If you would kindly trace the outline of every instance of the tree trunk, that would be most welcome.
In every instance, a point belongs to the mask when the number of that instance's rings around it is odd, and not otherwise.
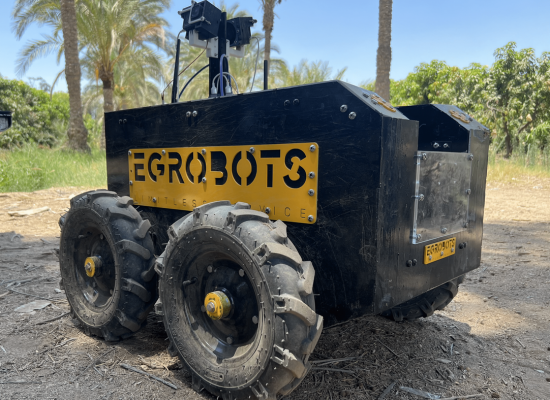
[[[112,73],[105,73],[100,75],[100,79],[102,80],[103,84],[103,92],[104,104],[103,102],[104,113],[114,111],[113,88],[113,83],[114,77]],[[105,149],[106,142],[105,139],[105,117],[104,115],[102,130],[101,144],[101,149]]]
[[[391,31],[392,9],[392,0],[379,0],[379,31],[378,36],[379,44],[377,54],[377,70],[375,86],[375,90],[383,99],[390,101],[390,83],[391,51]]]
[[[69,148],[79,151],[90,152],[87,142],[88,133],[83,121],[81,97],[81,70],[79,61],[78,40],[76,13],[74,0],[61,0],[61,8],[62,28],[64,41],[65,63],[65,74],[69,93],[70,115],[68,131],[67,130]]]
[[[262,2],[264,15],[263,16],[263,27],[265,36],[264,51],[264,59],[269,61],[270,59],[271,44],[272,34],[274,23],[274,9],[275,5],[278,0],[263,0]]]
[[[503,127],[504,129],[505,135],[506,153],[504,157],[509,159],[513,152],[512,139],[508,125],[506,118],[504,118],[504,123]]]

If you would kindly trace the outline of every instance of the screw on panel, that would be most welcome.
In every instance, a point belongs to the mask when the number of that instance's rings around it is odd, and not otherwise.
[[[348,108],[347,105],[341,105],[340,108],[340,110],[342,113],[347,111]]]
[[[122,124],[122,119],[119,119],[119,124]]]
[[[440,255],[443,256],[444,256],[444,251],[441,251]]]
[[[206,155],[206,149],[202,149],[201,152],[203,155]]]
[[[427,154],[426,153],[422,153],[422,158],[423,160],[427,160]]]
[[[363,97],[368,98],[369,98],[369,94],[365,93],[363,93]]]
[[[285,100],[284,103],[285,108],[286,107],[290,106],[290,100]]]
[[[413,265],[412,260],[407,260],[406,262],[406,266],[408,267],[412,267]]]
[[[354,120],[356,118],[356,114],[355,112],[351,112],[349,115],[349,119],[352,120]]]
[[[316,146],[315,145],[311,145],[309,148],[311,152],[314,152],[316,150]]]
[[[309,195],[312,196],[316,193],[315,192],[313,189],[309,189],[308,192]]]
[[[470,195],[471,193],[471,189],[467,189],[466,192],[467,195]]]
[[[432,260],[432,255],[429,255],[429,260]]]
[[[412,265],[415,266],[417,265],[417,260],[415,259],[412,260]]]
[[[464,222],[463,227],[466,228],[468,227],[468,222]]]
[[[186,116],[187,118],[191,117],[191,112],[189,111],[186,112]]]
[[[436,149],[440,147],[439,143],[435,142],[433,145],[433,149],[434,148]]]
[[[164,149],[161,151],[162,155],[165,155],[166,153],[166,152]]]
[[[128,155],[132,155],[132,152],[130,151],[128,151]]]
[[[314,217],[311,215],[308,216],[308,221],[311,222],[315,221],[314,220]]]
[[[417,234],[416,237],[417,240],[419,240],[423,237],[422,236],[421,234]]]
[[[441,231],[441,233],[445,234],[447,232],[447,228],[442,228]]]
[[[451,249],[451,253],[454,253],[455,249],[453,246]]]
[[[254,147],[250,147],[249,151],[251,151],[249,152],[253,154],[255,152],[255,148]]]
[[[123,122],[124,124],[128,122],[127,121],[126,119],[123,119]]]
[[[310,172],[309,174],[309,178],[313,179],[315,177],[315,173],[314,172]]]
[[[206,177],[203,177],[202,180],[203,183],[206,183],[207,181]]]
[[[426,197],[422,194],[419,194],[417,197],[419,201],[423,201],[425,198]]]
[[[295,99],[294,98],[293,103],[295,106],[299,104],[300,103],[299,99]]]
[[[371,102],[376,105],[378,105],[379,104],[377,100],[373,99],[371,99]]]
[[[444,143],[443,146],[443,148],[449,148],[449,144],[448,143]]]
[[[208,265],[210,266],[207,266],[207,271],[210,273],[212,273],[213,269],[212,265]]]
[[[129,183],[131,185],[133,185],[133,181],[130,180]]]
[[[192,112],[192,116],[195,117],[197,117],[198,113],[196,110]]]
[[[268,214],[270,213],[270,208],[268,207],[265,208],[265,213]]]
[[[472,154],[471,153],[468,157],[468,160],[472,161],[474,159],[474,155]]]
[[[154,197],[153,200],[154,203],[158,202],[157,201],[156,197]]]

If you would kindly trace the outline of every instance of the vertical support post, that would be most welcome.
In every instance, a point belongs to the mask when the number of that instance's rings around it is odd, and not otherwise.
[[[208,93],[212,93],[210,91],[212,86],[214,77],[222,72],[228,72],[228,66],[227,59],[224,59],[223,64],[223,71],[220,71],[220,64],[219,60],[222,55],[226,54],[226,42],[227,34],[226,30],[227,24],[227,13],[223,12],[221,16],[218,33],[218,58],[209,58],[209,82]],[[221,86],[223,83],[223,76],[220,75],[219,80]],[[218,93],[220,93],[220,87],[218,84]]]
[[[269,70],[269,62],[268,60],[264,60],[264,90],[268,90],[268,86]]]
[[[173,85],[172,90],[171,103],[175,103],[177,102],[178,90],[178,85],[179,67],[180,45],[181,41],[178,37],[177,42],[177,44],[175,62],[174,70]]]

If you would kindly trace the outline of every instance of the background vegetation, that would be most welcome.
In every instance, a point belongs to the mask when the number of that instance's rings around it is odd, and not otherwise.
[[[82,97],[85,125],[88,131],[88,143],[92,149],[92,155],[73,155],[66,149],[69,118],[69,98],[67,93],[52,93],[56,82],[49,83],[40,78],[28,78],[29,83],[0,78],[0,109],[14,111],[13,127],[0,135],[0,148],[11,150],[0,152],[0,191],[15,190],[33,190],[51,185],[105,185],[104,153],[101,149],[104,111],[125,109],[157,104],[170,97],[175,53],[175,37],[169,32],[166,21],[160,17],[170,4],[170,0],[128,0],[121,9],[116,0],[82,0],[75,3],[76,7],[82,76],[85,82]],[[550,174],[550,53],[542,53],[538,58],[533,49],[518,49],[513,41],[494,51],[495,61],[491,66],[474,63],[465,68],[459,68],[438,60],[420,64],[404,79],[390,82],[390,101],[396,106],[434,103],[455,104],[492,130],[491,168],[507,165],[511,168],[526,168],[546,176]],[[279,48],[271,42],[273,9],[281,0],[260,0],[264,14],[264,34],[256,33],[245,50],[245,58],[230,58],[229,68],[241,92],[262,88],[263,58],[270,58],[269,86],[275,88],[345,78],[346,69],[333,72],[328,62],[303,60],[292,67],[276,57]],[[14,32],[19,38],[31,24],[38,24],[50,32],[39,39],[29,41],[21,48],[18,69],[22,75],[39,57],[53,52],[62,60],[64,49],[59,0],[16,0],[13,10]],[[183,39],[180,57],[180,90],[208,61],[204,50],[189,46]],[[208,72],[198,74],[181,95],[180,102],[208,97]],[[231,18],[248,15],[238,4],[226,6],[223,2],[219,5]],[[366,89],[375,90],[376,81],[361,83]],[[59,79],[64,76],[64,70],[60,70]]]

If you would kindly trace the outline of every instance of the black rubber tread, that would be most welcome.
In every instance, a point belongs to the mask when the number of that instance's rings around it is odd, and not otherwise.
[[[405,320],[412,320],[429,317],[437,310],[442,310],[451,302],[458,292],[459,284],[463,282],[464,275],[431,290],[419,296],[382,313],[382,316],[392,319],[397,322],[401,322]]]
[[[199,207],[192,213],[173,224],[169,230],[170,239],[165,251],[156,261],[155,269],[160,276],[159,284],[165,325],[170,341],[169,354],[178,354],[183,363],[191,371],[193,388],[198,391],[204,389],[223,399],[276,399],[278,395],[287,395],[298,386],[310,369],[308,359],[319,339],[323,325],[323,318],[315,313],[314,297],[311,288],[315,272],[311,263],[303,261],[293,245],[286,236],[286,227],[281,221],[271,222],[266,214],[250,210],[250,206],[243,203],[216,202]],[[184,312],[186,306],[178,296],[182,292],[181,283],[189,266],[185,262],[202,248],[224,242],[224,250],[235,259],[242,260],[239,264],[257,285],[257,295],[260,302],[258,330],[252,340],[255,349],[250,359],[231,363],[209,352],[194,339],[193,325],[197,323]]]
[[[153,243],[146,227],[150,226],[132,206],[133,200],[128,197],[118,197],[116,193],[103,190],[98,190],[80,194],[72,199],[70,210],[59,219],[61,229],[60,250],[60,265],[63,284],[73,315],[79,322],[85,332],[103,338],[107,341],[116,341],[131,336],[143,326],[158,297],[158,281],[154,273],[154,252]],[[116,266],[115,288],[111,300],[103,308],[96,307],[86,301],[76,283],[74,251],[77,247],[79,233],[89,225],[99,229],[108,243]],[[149,270],[153,270],[152,274],[142,277]]]

